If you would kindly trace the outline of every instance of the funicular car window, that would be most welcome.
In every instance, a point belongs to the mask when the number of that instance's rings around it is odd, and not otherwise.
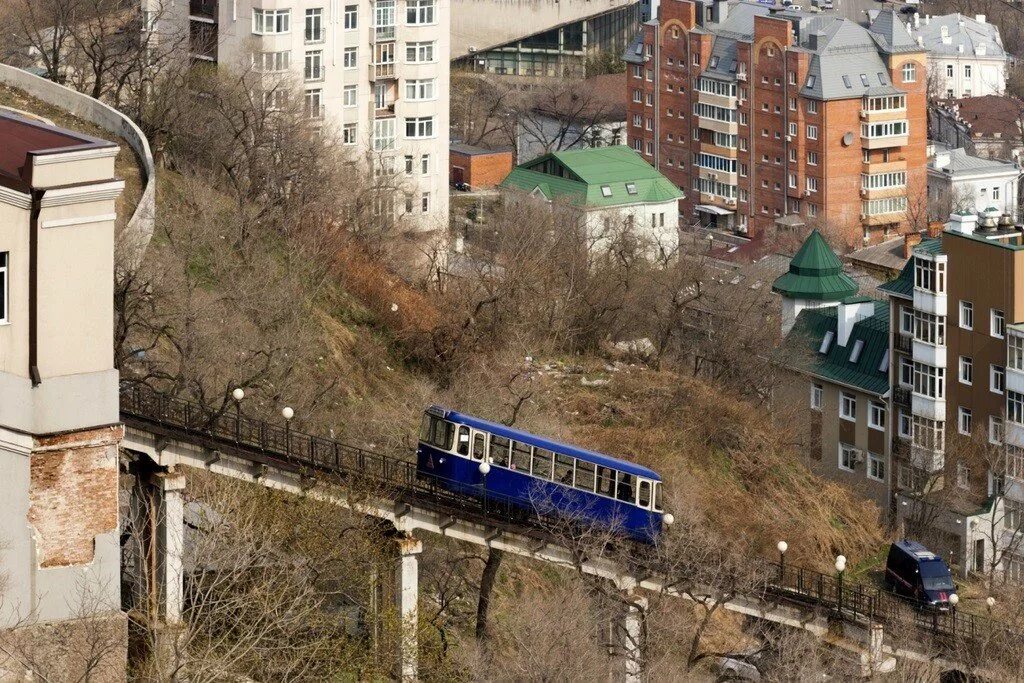
[[[569,486],[573,486],[574,457],[560,454],[555,454],[555,466],[554,479],[560,483]]]
[[[610,497],[614,497],[615,479],[615,471],[606,467],[599,466],[596,468],[597,476],[597,493]]]
[[[431,443],[437,447],[446,450],[451,450],[454,439],[454,425],[447,421],[434,418],[433,425]]]
[[[491,435],[490,454],[491,462],[496,465],[507,468],[509,463],[509,453],[510,439],[495,435]]]
[[[465,426],[459,426],[458,430],[457,451],[459,455],[467,456],[469,454],[470,440],[469,428]]]
[[[639,506],[646,509],[649,508],[651,500],[651,482],[644,480],[640,480],[639,484],[638,503]]]
[[[424,414],[421,422],[420,441],[429,442],[431,433],[432,419],[430,415]]]
[[[527,473],[530,471],[531,452],[532,447],[528,444],[520,442],[513,442],[512,454],[511,469]]]
[[[472,456],[474,460],[482,460],[485,452],[486,440],[484,434],[476,433],[473,438],[473,447]]]
[[[655,496],[654,501],[654,511],[662,511],[662,484],[657,481],[654,485]]]
[[[584,491],[593,492],[595,487],[595,464],[581,460],[577,460],[576,464],[575,487]]]
[[[532,463],[532,473],[534,477],[551,480],[552,462],[553,452],[540,448],[535,448]]]
[[[636,479],[635,475],[624,473],[620,473],[617,487],[616,496],[617,500],[633,503],[635,502],[635,483]]]

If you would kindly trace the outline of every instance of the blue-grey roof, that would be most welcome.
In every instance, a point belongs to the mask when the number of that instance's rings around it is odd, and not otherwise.
[[[637,33],[627,47],[622,56],[624,62],[634,64],[644,64],[643,49],[643,31],[641,28]]]
[[[959,46],[963,46],[965,56],[976,56],[979,49],[988,57],[1007,59],[1009,58],[1003,47],[998,27],[960,14],[949,14],[920,19],[918,27],[911,30],[915,39],[919,36],[923,38],[924,48],[933,54],[961,56],[959,52]],[[949,37],[943,42],[943,26]]]
[[[650,469],[634,463],[539,436],[495,422],[435,406],[444,413],[445,418],[459,424],[465,424],[471,427],[510,439],[571,456],[606,467],[656,481],[662,481],[660,475]]]
[[[878,13],[870,23],[869,28],[871,35],[876,41],[881,49],[887,53],[916,52],[925,51],[922,47],[918,46],[915,40],[911,35],[907,27],[899,18],[894,9],[884,9]]]
[[[808,75],[801,92],[804,96],[822,100],[860,98],[867,94],[893,94],[901,92],[894,87],[888,74],[888,68],[879,54],[879,46],[868,30],[852,21],[830,15],[816,20],[802,21],[800,30],[801,46],[812,53]]]
[[[937,152],[935,156],[929,163],[929,168],[953,176],[961,175],[998,174],[1020,174],[1020,168],[1013,162],[979,157],[970,155],[963,147],[945,152]],[[944,161],[947,157],[949,161]]]

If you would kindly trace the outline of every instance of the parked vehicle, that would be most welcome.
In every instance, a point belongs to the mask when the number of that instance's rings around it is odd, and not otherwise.
[[[822,10],[829,10],[834,9],[834,6],[832,0],[812,0],[812,6],[816,7]]]
[[[915,14],[919,12],[916,6],[910,5],[906,5],[901,7],[899,11],[902,14]]]
[[[957,591],[949,567],[943,559],[918,542],[909,540],[902,540],[891,545],[887,559],[885,573],[885,581],[890,590],[923,606],[944,611],[950,609],[949,596]]]

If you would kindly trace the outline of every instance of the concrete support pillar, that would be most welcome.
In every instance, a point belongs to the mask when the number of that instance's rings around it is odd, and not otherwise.
[[[883,649],[884,635],[883,626],[879,624],[871,624],[869,627],[866,651],[861,654],[861,673],[864,678],[869,679],[880,673],[888,673],[894,671],[896,660],[892,657],[886,656]]]
[[[156,515],[156,544],[155,583],[158,614],[163,623],[170,626],[181,623],[184,597],[183,559],[184,551],[184,492],[186,481],[183,474],[161,473],[154,476],[154,484],[157,490],[157,509],[152,512]]]
[[[398,665],[398,678],[404,682],[418,680],[418,556],[422,551],[422,542],[410,536],[398,538],[399,561],[396,570],[396,607],[401,623],[402,634],[399,642]]]
[[[645,633],[645,621],[648,604],[647,599],[641,596],[629,595],[629,603],[623,617],[623,626],[620,630],[621,648],[624,658],[624,679],[626,683],[640,683],[643,679],[643,656]]]

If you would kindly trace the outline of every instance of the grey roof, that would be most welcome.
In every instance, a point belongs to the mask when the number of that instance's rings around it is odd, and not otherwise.
[[[708,68],[701,75],[722,80],[735,80],[737,68],[737,41],[748,41],[753,40],[755,17],[769,15],[771,10],[768,6],[756,3],[742,1],[730,6],[726,19],[719,24],[709,23],[703,28],[714,37]]]
[[[644,64],[643,49],[643,31],[641,28],[637,33],[627,47],[622,56],[623,61],[633,64]]]
[[[923,51],[922,47],[918,46],[915,40],[911,35],[907,27],[898,17],[895,11],[891,9],[886,9],[879,12],[869,25],[869,30],[872,36],[883,50],[888,53],[911,52]]]
[[[985,57],[1001,58],[1005,59],[1009,58],[1003,47],[998,27],[957,13],[930,17],[926,20],[922,18],[918,27],[912,29],[913,37],[923,37],[924,48],[937,55],[959,55],[959,46],[963,45],[965,55],[977,55],[977,51],[981,46]],[[942,37],[943,26],[948,32],[948,42],[943,42]]]
[[[851,20],[830,16],[801,23],[801,46],[813,53],[807,79],[800,93],[807,97],[826,100],[859,98],[867,94],[894,94],[902,92],[894,87],[888,75],[888,69],[878,52],[879,46],[871,32]],[[876,88],[886,88],[882,92]]]
[[[1002,172],[1019,174],[1020,170],[1014,162],[983,158],[970,155],[963,147],[945,152],[938,152],[929,163],[929,169],[940,171],[954,176],[959,174],[972,175],[983,173],[997,173]],[[948,153],[949,162],[941,165],[940,161]]]

